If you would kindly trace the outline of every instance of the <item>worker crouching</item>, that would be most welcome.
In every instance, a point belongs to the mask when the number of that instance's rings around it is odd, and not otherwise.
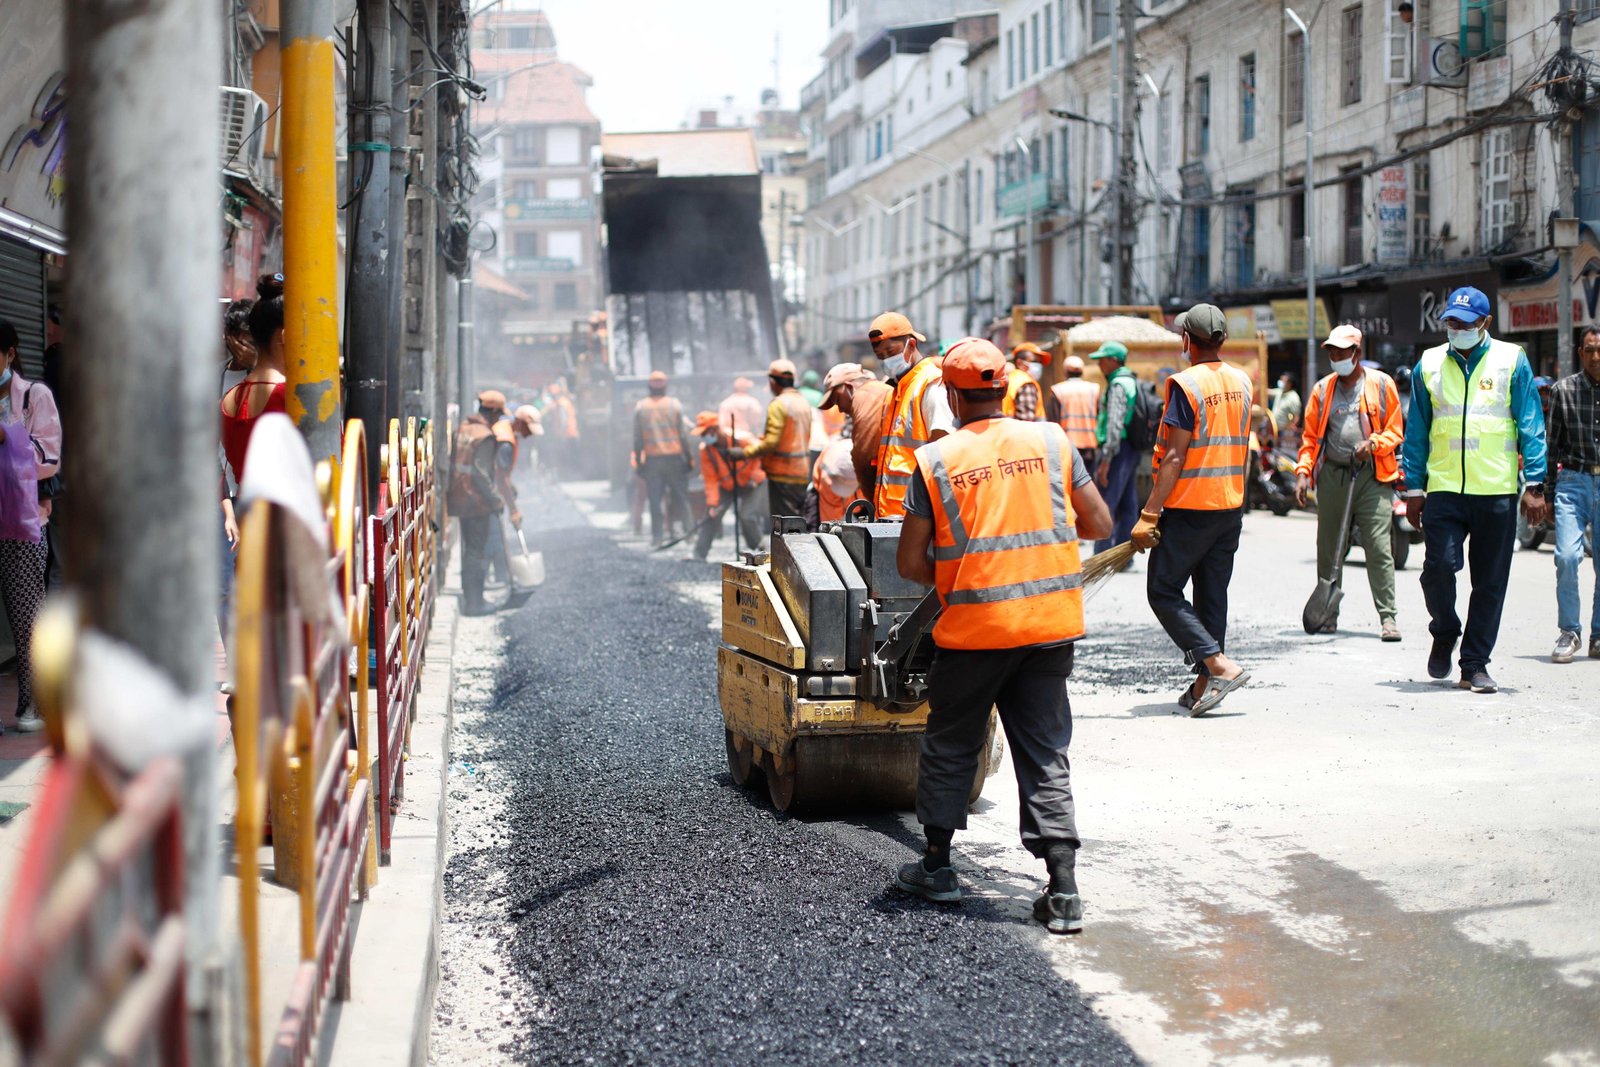
[[[758,462],[733,459],[730,449],[741,449],[751,443],[750,435],[736,430],[729,424],[719,425],[718,413],[706,411],[696,416],[695,433],[702,438],[700,453],[707,517],[700,527],[694,550],[695,559],[706,562],[712,543],[721,536],[724,515],[731,509],[737,513],[736,537],[742,532],[748,549],[755,550],[760,546],[767,523],[760,492],[767,477]]]
[[[943,383],[960,429],[915,451],[917,474],[908,486],[897,563],[903,577],[936,587],[943,609],[931,634],[937,649],[928,680],[930,709],[918,768],[917,813],[928,840],[924,857],[900,868],[895,883],[903,890],[937,902],[957,902],[962,894],[950,857],[953,834],[966,826],[968,798],[979,769],[991,708],[996,708],[1011,748],[1021,801],[1022,845],[1047,862],[1050,884],[1035,904],[1034,915],[1054,934],[1080,931],[1083,911],[1075,880],[1076,827],[1068,755],[1072,726],[1066,683],[1084,626],[1078,537],[1104,537],[1111,529],[1110,515],[1082,461],[1059,425],[1006,418],[1007,364],[1003,354],[987,340],[967,338],[953,346],[943,361]]]

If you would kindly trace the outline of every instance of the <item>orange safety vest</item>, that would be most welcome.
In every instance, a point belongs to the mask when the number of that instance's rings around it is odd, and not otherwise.
[[[924,357],[897,381],[891,398],[889,419],[884,428],[878,454],[875,515],[879,520],[904,516],[904,497],[911,478],[917,469],[916,450],[929,442],[930,432],[923,415],[922,400],[928,388],[942,385],[942,365],[933,357]]]
[[[495,431],[483,416],[474,414],[467,417],[457,430],[452,456],[451,483],[447,494],[449,511],[458,516],[477,516],[495,514],[501,509],[498,474],[495,461],[495,451],[499,443]]]
[[[556,398],[556,404],[562,416],[563,421],[562,430],[563,436],[568,439],[577,439],[580,434],[575,406],[571,398],[563,394]]]
[[[803,484],[808,481],[810,453],[809,447],[812,434],[813,410],[805,397],[796,390],[789,389],[778,395],[769,406],[767,416],[769,425],[774,415],[773,408],[778,408],[783,414],[784,422],[776,447],[771,451],[760,456],[761,465],[769,477],[779,481]]]
[[[708,442],[701,445],[701,465],[706,505],[709,510],[719,507],[722,492],[732,492],[735,484],[734,469],[716,444]],[[737,464],[737,484],[741,489],[761,484],[767,479],[761,464],[754,460],[739,460]],[[734,448],[741,448],[751,443],[749,435],[735,431],[733,442]]]
[[[662,396],[641,398],[635,409],[636,421],[640,428],[645,456],[682,455],[681,431],[683,420],[681,403],[674,397]]]
[[[1404,439],[1404,428],[1397,386],[1386,373],[1364,368],[1362,393],[1359,400],[1362,431],[1371,439],[1375,479],[1381,483],[1392,483],[1399,477],[1397,451]],[[1327,375],[1311,390],[1303,419],[1303,432],[1295,473],[1310,476],[1320,466],[1336,381],[1336,375]]]
[[[1051,389],[1060,409],[1061,417],[1059,423],[1071,441],[1080,451],[1098,447],[1097,424],[1100,390],[1099,385],[1079,378],[1070,378],[1059,383]]]
[[[935,583],[943,608],[932,632],[937,647],[954,650],[1001,649],[1046,645],[1079,639],[1085,633],[1078,543],[1070,491],[1071,453],[1063,430],[1051,424],[992,417],[975,423],[916,451],[919,470],[933,502]]]
[[[1195,426],[1179,480],[1165,506],[1183,509],[1220,511],[1240,508],[1243,503],[1252,407],[1251,385],[1247,375],[1219,360],[1197,364],[1168,378],[1168,398],[1173,388],[1182,389],[1195,412]],[[1154,470],[1159,470],[1170,428],[1164,421],[1160,426],[1154,452]]]
[[[1008,369],[1007,393],[1003,403],[1003,414],[1016,417],[1016,398],[1023,389],[1030,389],[1034,392],[1035,398],[1033,421],[1041,420],[1043,416],[1039,386],[1027,371],[1012,364]]]

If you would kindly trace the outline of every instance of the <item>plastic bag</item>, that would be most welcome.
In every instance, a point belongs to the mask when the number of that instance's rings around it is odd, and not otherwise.
[[[4,431],[4,441],[0,443],[0,539],[39,542],[42,536],[38,512],[38,488],[36,459],[31,440],[22,423],[14,422],[0,426]]]

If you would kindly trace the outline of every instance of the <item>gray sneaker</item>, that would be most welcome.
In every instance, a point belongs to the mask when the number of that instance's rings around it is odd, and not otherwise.
[[[1484,668],[1478,668],[1469,672],[1463,671],[1459,683],[1459,688],[1466,689],[1478,694],[1491,694],[1497,692],[1497,684]]]
[[[19,715],[15,728],[20,733],[35,733],[44,729],[45,724],[35,708],[30,707]]]
[[[902,866],[897,873],[895,884],[900,890],[937,903],[959,903],[962,895],[954,867],[947,866],[931,872],[927,871],[919,859]]]
[[[1551,661],[1558,664],[1571,663],[1581,647],[1581,639],[1578,632],[1562,630],[1551,654]]]
[[[1047,891],[1034,901],[1033,914],[1034,920],[1044,923],[1049,933],[1057,935],[1080,933],[1083,927],[1083,906],[1080,897],[1076,894],[1052,893]]]

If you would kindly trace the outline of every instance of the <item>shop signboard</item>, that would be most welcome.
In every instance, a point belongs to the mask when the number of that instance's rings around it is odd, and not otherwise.
[[[1418,129],[1426,124],[1426,85],[1417,85],[1403,91],[1395,93],[1390,97],[1391,125],[1393,132],[1400,133]]]
[[[1428,345],[1444,343],[1444,327],[1437,317],[1445,308],[1449,293],[1458,287],[1471,286],[1480,289],[1494,302],[1498,289],[1498,278],[1494,272],[1481,270],[1390,284],[1389,295],[1391,332],[1389,340],[1399,344]]]
[[[1377,263],[1402,263],[1409,260],[1409,251],[1408,168],[1405,163],[1381,168],[1377,174]]]
[[[1493,59],[1480,59],[1470,65],[1466,107],[1469,112],[1481,111],[1503,104],[1509,99],[1511,88],[1511,60],[1509,56]]]
[[[1050,196],[1049,174],[1039,171],[1022,180],[1003,187],[999,190],[999,202],[1000,214],[1004,217],[1014,217],[1043,211],[1048,207]]]
[[[1272,300],[1271,306],[1282,341],[1303,340],[1307,338],[1307,304],[1304,299]],[[1319,297],[1316,304],[1315,336],[1319,338],[1326,337],[1331,328],[1326,301]]]
[[[1389,294],[1385,292],[1353,292],[1343,294],[1338,298],[1339,324],[1353,325],[1374,342],[1389,339],[1393,335]]]
[[[1559,285],[1557,273],[1551,272],[1548,277],[1534,284],[1504,289],[1500,294],[1494,332],[1503,334],[1524,333],[1558,329],[1559,324]],[[1592,233],[1586,231],[1572,258],[1573,326],[1577,328],[1600,324],[1600,243]]]
[[[1270,344],[1278,344],[1282,342],[1283,338],[1280,332],[1275,314],[1270,304],[1260,304],[1253,307],[1254,320],[1256,329],[1261,332],[1265,341]]]

